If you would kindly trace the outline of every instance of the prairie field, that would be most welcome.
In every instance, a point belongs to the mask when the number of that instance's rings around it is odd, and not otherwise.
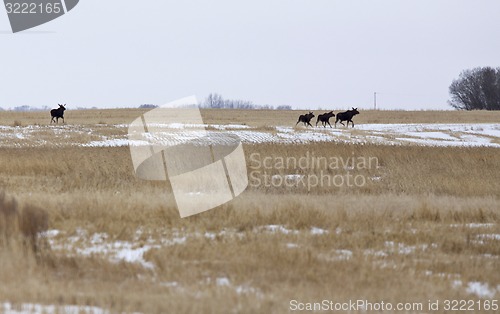
[[[469,313],[499,313],[493,305],[500,301],[500,112],[418,111],[361,111],[354,128],[294,127],[301,111],[203,110],[202,115],[208,128],[220,133],[232,132],[240,137],[243,144],[249,183],[244,192],[225,204],[194,216],[180,218],[170,181],[146,181],[136,177],[127,140],[127,125],[147,110],[135,109],[66,111],[66,124],[49,125],[50,117],[46,112],[0,112],[0,313],[287,313],[322,305],[323,300],[338,304],[364,301],[363,306],[336,312],[399,313],[452,313],[449,301],[464,301]],[[383,301],[385,309],[377,308]]]

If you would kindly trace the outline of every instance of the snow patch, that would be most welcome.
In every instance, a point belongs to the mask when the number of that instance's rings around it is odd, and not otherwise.
[[[500,241],[500,234],[480,234],[476,237],[482,240],[495,240]]]
[[[99,256],[106,257],[112,262],[118,263],[119,262],[137,263],[148,269],[154,269],[153,263],[144,260],[144,254],[150,250],[156,248],[162,247],[157,244],[143,244],[124,241],[108,241],[109,237],[106,233],[95,233],[88,237],[87,231],[82,229],[77,229],[74,236],[67,237],[64,243],[55,238],[62,232],[55,230],[50,230],[44,234],[48,239],[49,243],[54,250],[65,250],[77,255],[88,256]]]
[[[493,223],[469,223],[467,224],[453,224],[449,226],[454,227],[462,227],[464,226],[468,228],[490,228],[495,226],[497,224]]]
[[[336,252],[338,255],[340,260],[348,260],[352,258],[353,252],[349,250],[341,249],[343,250],[336,250]]]
[[[292,230],[288,229],[281,225],[269,225],[258,228],[259,229],[267,231],[273,233],[292,234],[297,234],[300,232],[297,230]]]
[[[72,314],[107,314],[111,312],[98,307],[87,306],[67,305],[48,305],[27,303],[23,303],[18,305],[14,305],[8,302],[6,303],[0,303],[0,312],[6,314],[55,314],[59,313]]]
[[[353,255],[353,252],[349,250],[343,249],[336,249],[326,253],[319,253],[317,257],[322,260],[329,262],[346,261],[351,259]]]
[[[222,277],[220,278],[216,278],[216,285],[219,286],[230,286],[230,282],[228,278],[226,277]]]
[[[469,282],[467,287],[466,292],[470,294],[474,294],[481,298],[490,299],[491,299],[495,296],[496,292],[496,288],[490,288],[488,284],[489,283],[473,282]]]
[[[312,227],[311,230],[311,234],[316,235],[321,235],[329,233],[329,231],[327,230],[315,227]]]
[[[133,140],[123,139],[109,139],[111,140],[95,141],[94,141],[80,145],[83,147],[114,147],[133,146],[146,146],[150,145],[150,143],[146,141]]]

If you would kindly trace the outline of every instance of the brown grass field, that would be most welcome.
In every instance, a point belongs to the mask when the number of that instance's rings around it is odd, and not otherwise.
[[[400,111],[366,110],[360,110],[361,114],[356,116],[355,123],[474,123],[498,123],[500,119],[500,112],[476,111]],[[201,111],[205,123],[233,124],[244,124],[255,127],[275,125],[294,125],[299,115],[308,112],[304,110],[279,111],[275,110],[222,110],[206,109]],[[93,109],[72,111],[70,105],[64,115],[70,124],[117,124],[130,123],[147,109],[105,109],[101,110]],[[50,123],[50,114],[44,111],[24,112],[2,111],[0,115],[0,125],[34,125],[38,124],[43,125]],[[336,113],[344,111],[351,108],[313,110],[316,115],[332,110]]]
[[[250,180],[248,189],[232,201],[199,215],[181,219],[168,182],[143,181],[135,177],[128,147],[86,147],[74,146],[0,147],[0,187],[6,194],[0,196],[0,304],[7,302],[19,307],[24,304],[95,306],[116,313],[291,313],[291,300],[302,302],[365,300],[375,303],[415,303],[414,310],[371,311],[367,313],[446,313],[446,300],[466,300],[471,313],[499,313],[487,305],[500,302],[500,156],[498,148],[431,147],[336,143],[289,144],[245,144],[244,148]],[[362,111],[355,123],[499,123],[500,112]],[[146,111],[130,109],[66,111],[66,127],[78,124],[104,134],[126,133],[126,127],[116,128],[113,124],[127,124]],[[243,124],[258,127],[295,124],[299,111],[204,110],[203,115],[206,123]],[[376,158],[376,166],[332,169],[326,165],[301,167],[290,164],[284,167],[259,168],[255,156],[275,158],[285,157],[298,159],[309,155],[328,158]],[[320,184],[316,186],[262,184],[265,177],[298,174],[306,178],[347,173],[364,178],[365,184],[358,186]],[[0,112],[0,125],[12,126],[47,125],[50,119],[47,112],[24,113]],[[120,256],[120,247],[143,255],[133,263]],[[439,310],[429,310],[428,302],[439,301]]]

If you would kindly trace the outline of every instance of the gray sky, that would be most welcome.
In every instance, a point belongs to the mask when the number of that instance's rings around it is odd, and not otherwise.
[[[6,108],[23,105],[54,107],[59,102],[68,103],[68,109],[79,106],[104,108],[137,106],[146,103],[161,104],[186,96],[197,95],[201,100],[213,91],[226,98],[250,100],[257,104],[290,105],[296,108],[372,108],[374,91],[378,92],[378,106],[383,109],[448,109],[448,87],[463,69],[479,66],[500,66],[500,1],[496,0],[393,0],[254,0],[250,1],[226,0],[141,0],[81,0],[78,6],[62,17],[24,33],[12,34],[5,10],[0,9],[0,107]]]

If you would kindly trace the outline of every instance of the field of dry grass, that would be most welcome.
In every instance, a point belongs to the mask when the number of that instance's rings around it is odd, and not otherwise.
[[[360,114],[355,119],[356,123],[364,124],[369,123],[496,123],[500,121],[500,112],[484,111],[402,111],[360,110]],[[300,114],[307,113],[303,110],[280,111],[276,110],[241,110],[203,109],[202,114],[205,123],[230,124],[243,124],[255,127],[261,127],[277,125],[295,125]],[[65,115],[67,124],[81,124],[85,125],[106,124],[127,124],[131,122],[141,114],[147,111],[146,109],[105,109],[73,110],[68,106]],[[29,112],[22,112],[2,111],[0,115],[0,125],[45,125],[50,123],[50,113],[41,111]],[[336,113],[351,109],[346,107],[338,109],[313,110],[316,115],[332,110]]]
[[[0,147],[0,187],[7,195],[0,198],[0,261],[0,312],[2,303],[93,306],[113,312],[177,313],[288,313],[291,299],[306,302],[365,300],[397,304],[401,302],[422,303],[425,307],[419,311],[392,311],[398,313],[427,313],[428,300],[440,300],[440,312],[444,312],[444,300],[472,300],[477,313],[495,313],[499,311],[478,309],[478,304],[500,299],[500,158],[497,148],[475,147],[435,147],[337,143],[283,144],[264,144],[244,145],[250,184],[244,193],[229,203],[199,215],[181,219],[168,182],[142,181],[135,177],[128,147],[88,147],[74,146]],[[360,114],[357,123],[406,123],[499,122],[498,113],[472,112],[395,112],[371,111]],[[68,111],[66,115],[67,125],[80,124],[89,129],[86,140],[92,139],[92,133],[113,134],[127,131],[112,124],[128,124],[144,110]],[[208,110],[203,112],[206,123],[245,124],[260,127],[293,124],[299,112],[233,111]],[[323,157],[330,161],[352,158],[374,158],[374,165],[344,164],[336,168],[329,163],[276,166],[281,157],[299,160],[303,156]],[[22,113],[0,112],[0,125],[22,125],[47,124],[46,113]],[[308,179],[348,175],[364,178],[364,184],[357,186],[319,184],[311,185]],[[272,162],[271,168],[263,164],[264,157]],[[278,184],[283,177],[290,185]],[[271,184],[263,184],[265,178],[271,178]]]

